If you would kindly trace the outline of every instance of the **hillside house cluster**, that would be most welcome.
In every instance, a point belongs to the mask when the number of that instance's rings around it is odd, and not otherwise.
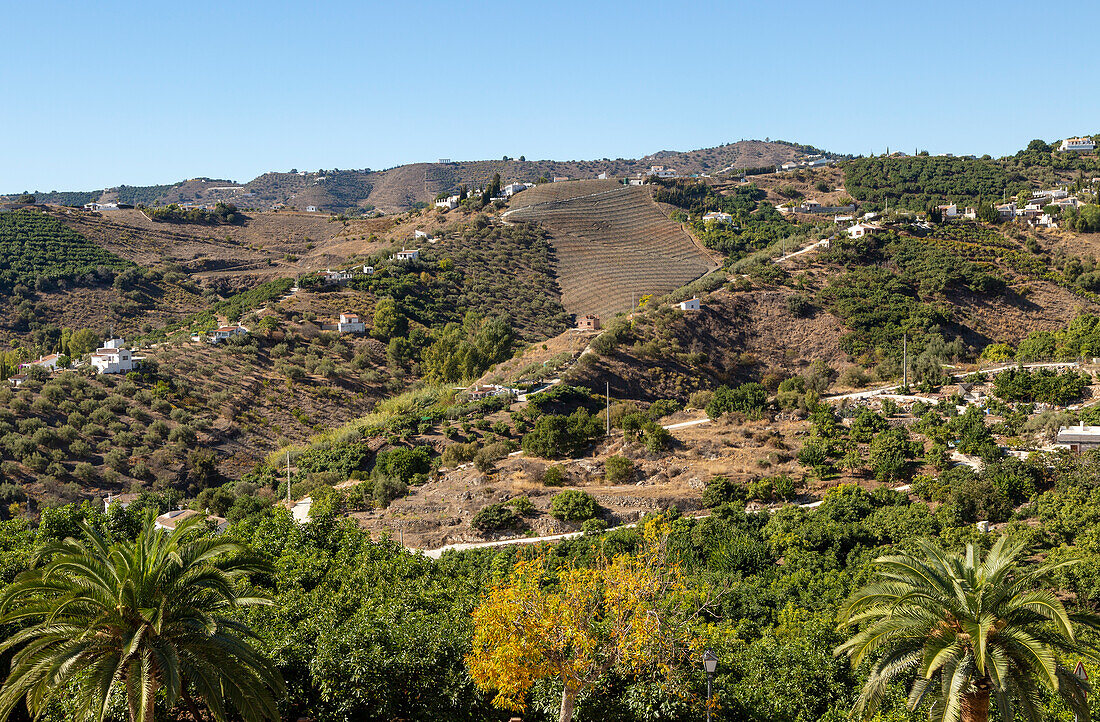
[[[655,177],[663,179],[674,178],[680,177],[678,173],[674,169],[668,168],[662,165],[654,165],[647,171],[646,176]]]
[[[125,373],[134,370],[136,363],[140,363],[142,359],[138,357],[134,357],[130,349],[125,348],[123,339],[117,338],[106,341],[104,345],[91,354],[89,358],[92,366],[101,374]]]
[[[1059,147],[1059,151],[1064,152],[1072,151],[1085,152],[1093,152],[1096,148],[1096,144],[1092,137],[1076,137],[1072,138],[1068,138],[1062,141]]]

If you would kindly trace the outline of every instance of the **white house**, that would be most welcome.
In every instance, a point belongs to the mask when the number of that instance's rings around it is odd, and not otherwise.
[[[106,203],[90,202],[83,206],[85,210],[92,211],[119,210],[119,207],[118,203]]]
[[[352,270],[327,270],[321,274],[323,285],[333,285],[342,284],[353,279],[355,274]]]
[[[597,179],[602,180],[607,180],[608,178],[608,174],[606,171],[602,172],[597,175]]]
[[[249,333],[249,329],[241,325],[229,326],[220,327],[214,330],[210,338],[211,343],[216,343]]]
[[[700,304],[700,299],[697,297],[680,302],[679,305],[680,310],[685,311],[699,311],[701,307]]]
[[[1096,142],[1090,137],[1077,137],[1064,139],[1059,148],[1060,151],[1083,151],[1090,152],[1096,149]]]
[[[519,392],[515,389],[498,385],[479,385],[470,387],[465,390],[467,397],[471,400],[479,400],[487,398],[499,396],[514,395]]]
[[[877,233],[883,231],[882,227],[874,224],[864,223],[857,223],[846,230],[850,238],[859,238]]]
[[[52,371],[56,370],[58,366],[59,354],[54,353],[40,357],[37,361],[23,363],[18,366],[22,369],[27,368],[32,366],[36,366],[44,369],[48,371]]]
[[[444,199],[436,200],[434,205],[438,209],[451,210],[457,208],[459,203],[459,195],[453,195]]]
[[[506,185],[502,188],[502,192],[505,197],[510,197],[529,188],[526,183],[511,183]]]
[[[703,222],[712,222],[728,224],[733,224],[733,218],[731,214],[723,212],[709,212],[703,215]]]
[[[1100,447],[1100,426],[1086,425],[1082,424],[1078,426],[1060,427],[1056,439],[1056,444],[1067,446],[1072,452],[1080,452]]]
[[[90,361],[93,367],[97,369],[98,373],[106,374],[115,373],[125,373],[134,370],[134,360],[131,350],[124,348],[122,339],[110,339],[100,348],[90,356]]]
[[[655,176],[659,178],[674,178],[678,176],[677,172],[673,169],[658,165],[652,166],[646,175]]]
[[[341,313],[337,325],[337,331],[340,333],[365,333],[365,324],[358,315],[349,313]]]
[[[790,161],[782,164],[781,169],[784,171],[793,170],[798,168],[800,164],[794,161]]]
[[[419,259],[419,249],[413,249],[409,250],[403,249],[393,256],[391,260],[402,262],[415,261]]]
[[[429,234],[427,232],[420,230],[414,230],[414,239],[418,240],[425,239],[429,238]]]
[[[229,527],[229,522],[223,518],[189,509],[173,510],[159,516],[155,520],[154,525],[156,529],[171,531],[175,529],[178,525],[186,520],[197,516],[213,522],[218,533],[224,532]]]
[[[367,275],[372,275],[375,271],[374,267],[372,266],[367,265],[363,266],[363,273]]]
[[[306,212],[318,212],[318,207],[313,205],[310,205],[305,208]]]
[[[568,181],[571,179],[567,176],[554,176],[551,181],[555,183]]]

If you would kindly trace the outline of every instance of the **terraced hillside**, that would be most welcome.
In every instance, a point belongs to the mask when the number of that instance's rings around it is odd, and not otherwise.
[[[562,303],[569,312],[579,315],[593,313],[608,318],[619,312],[628,311],[642,295],[667,293],[701,276],[716,266],[683,229],[660,211],[647,187],[621,186],[611,182],[592,181],[544,185],[521,193],[513,200],[513,208],[506,212],[505,221],[536,221],[548,231],[556,251],[555,269],[562,292]]]

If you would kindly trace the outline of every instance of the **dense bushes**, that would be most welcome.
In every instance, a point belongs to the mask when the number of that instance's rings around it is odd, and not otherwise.
[[[734,388],[724,385],[715,390],[705,409],[708,416],[713,419],[730,412],[739,412],[749,414],[761,411],[767,403],[767,391],[762,385],[756,382],[748,382]]]
[[[949,201],[975,206],[981,198],[999,198],[1009,183],[1009,178],[1002,167],[994,161],[944,157],[915,156],[902,158],[874,157],[850,160],[843,164],[846,191],[859,201],[881,208],[888,200],[891,207],[922,211],[929,206]]]
[[[1000,398],[1008,401],[1037,402],[1064,406],[1081,399],[1083,393],[1091,381],[1091,376],[1085,372],[1066,371],[1061,373],[1053,369],[1041,368],[1037,369],[1011,368],[996,374],[993,379],[994,393]]]
[[[200,208],[183,208],[175,203],[164,206],[143,209],[144,214],[156,222],[181,223],[192,223],[209,225],[242,223],[245,218],[233,204],[217,202],[213,210],[207,210]]]
[[[567,490],[554,496],[551,501],[550,514],[560,520],[570,522],[582,522],[595,517],[600,509],[599,505],[593,497],[585,492],[578,490]]]
[[[588,442],[604,434],[604,427],[599,417],[590,415],[585,409],[581,408],[569,415],[548,414],[539,417],[531,431],[526,434],[522,441],[522,449],[529,454],[545,458],[554,458],[566,456],[577,456]]]

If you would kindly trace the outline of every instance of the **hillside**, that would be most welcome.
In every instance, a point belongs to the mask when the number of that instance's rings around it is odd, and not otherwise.
[[[534,182],[555,177],[594,178],[602,172],[617,178],[647,172],[652,165],[666,165],[683,174],[714,174],[724,170],[776,165],[821,151],[812,147],[782,142],[745,140],[710,148],[688,151],[662,151],[636,159],[611,159],[558,161],[513,159],[408,164],[380,171],[336,169],[305,172],[268,172],[244,184],[223,180],[198,178],[167,185],[138,187],[126,186],[99,191],[38,194],[40,202],[78,205],[94,200],[151,204],[229,200],[244,208],[263,209],[280,202],[302,210],[311,205],[332,213],[353,209],[376,209],[389,213],[407,210],[419,203],[430,203],[439,193],[456,191],[462,184],[472,188],[485,186],[497,172],[506,181]]]
[[[507,222],[534,221],[547,230],[556,250],[555,270],[562,293],[562,304],[575,315],[596,314],[607,320],[617,313],[627,311],[646,294],[662,295],[694,280],[716,266],[679,224],[668,219],[652,200],[652,191],[647,187],[623,186],[613,182],[590,181],[552,184],[522,192],[514,198],[504,216]]]

